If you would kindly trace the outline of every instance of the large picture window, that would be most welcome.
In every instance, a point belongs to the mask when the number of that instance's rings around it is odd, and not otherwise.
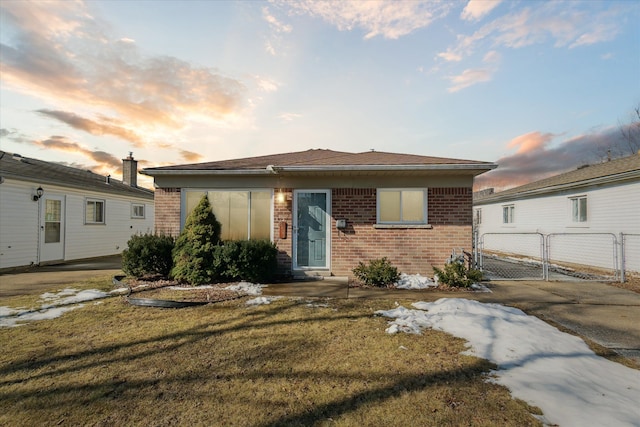
[[[217,220],[221,223],[221,240],[271,239],[271,190],[239,190],[235,191],[219,190],[212,190],[206,192]],[[185,218],[190,214],[205,193],[204,191],[187,191],[185,199]]]
[[[105,224],[105,200],[87,199],[85,207],[85,224]]]
[[[427,224],[427,189],[379,189],[377,200],[377,222],[381,224]]]

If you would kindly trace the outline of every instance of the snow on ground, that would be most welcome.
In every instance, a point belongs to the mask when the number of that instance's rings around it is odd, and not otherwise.
[[[249,283],[249,282],[242,281],[237,284],[227,286],[223,289],[231,290],[249,295],[262,295],[262,288],[266,287],[265,285]]]
[[[271,304],[272,301],[275,301],[282,298],[283,297],[275,296],[271,296],[267,297],[262,296],[247,300],[245,304],[249,306],[266,305]]]
[[[402,273],[399,280],[396,283],[396,288],[401,289],[425,289],[431,287],[437,287],[438,283],[427,277],[422,276],[419,274],[414,275],[410,275]]]
[[[543,422],[567,427],[572,426],[640,426],[640,372],[595,355],[580,338],[564,333],[535,317],[527,315],[520,310],[497,304],[484,304],[476,301],[454,298],[444,298],[432,303],[420,302],[412,304],[415,309],[408,309],[402,306],[386,311],[381,310],[376,314],[395,319],[389,322],[388,333],[404,332],[419,333],[421,329],[430,328],[443,331],[467,340],[470,349],[464,353],[489,360],[498,365],[495,377],[490,380],[509,388],[514,396],[541,408],[544,413]]]
[[[40,296],[40,301],[44,303],[39,308],[29,309],[20,308],[16,309],[8,307],[0,307],[0,327],[13,327],[20,326],[27,322],[53,319],[59,317],[64,313],[85,306],[80,302],[85,302],[107,297],[111,294],[116,294],[120,293],[118,289],[108,293],[97,290],[85,290],[79,291],[76,289],[68,288],[56,293],[46,292]]]

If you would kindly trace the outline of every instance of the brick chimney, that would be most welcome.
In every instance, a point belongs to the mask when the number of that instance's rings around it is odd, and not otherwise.
[[[128,185],[132,187],[137,187],[137,161],[133,157],[132,152],[130,152],[128,157],[122,160],[123,162],[123,180],[122,178],[123,183]]]

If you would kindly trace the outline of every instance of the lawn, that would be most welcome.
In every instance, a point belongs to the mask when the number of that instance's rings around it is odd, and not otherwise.
[[[376,310],[393,308],[396,301],[355,299],[347,300],[280,299],[268,305],[246,307],[247,298],[185,309],[162,309],[131,306],[120,296],[86,304],[53,320],[35,322],[13,328],[0,328],[0,399],[3,409],[0,415],[0,425],[183,425],[268,426],[284,425],[391,426],[487,426],[540,425],[530,412],[540,412],[521,401],[513,399],[506,388],[485,381],[493,365],[484,360],[460,354],[465,342],[441,332],[426,329],[422,335],[385,334],[387,319],[374,316]],[[109,279],[73,285],[69,287],[111,290]],[[6,306],[36,306],[36,299],[25,298],[2,301]]]

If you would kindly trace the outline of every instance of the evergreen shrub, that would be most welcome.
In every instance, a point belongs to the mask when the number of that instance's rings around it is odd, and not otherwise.
[[[176,280],[194,285],[199,285],[214,282],[219,278],[221,272],[214,262],[214,256],[220,241],[220,234],[221,226],[214,215],[208,198],[205,194],[186,220],[184,227],[176,241],[173,251],[173,259],[174,265],[170,275]]]
[[[277,248],[270,240],[251,240],[227,241],[222,245],[216,248],[214,256],[214,264],[221,273],[221,279],[229,281],[243,280],[256,283],[263,283],[271,281],[277,273]]]
[[[360,261],[356,268],[352,270],[357,279],[369,286],[383,287],[387,287],[399,281],[400,275],[397,268],[393,266],[387,258],[384,257],[379,259],[370,260],[368,265]]]
[[[460,262],[452,262],[445,265],[443,270],[433,266],[434,273],[438,276],[438,282],[453,287],[469,287],[473,284],[481,281],[483,276],[481,271],[474,269],[466,269],[464,263]]]
[[[174,245],[174,240],[171,236],[150,234],[137,234],[132,236],[127,243],[127,247],[122,254],[122,270],[129,276],[138,278],[150,275],[156,275],[167,276],[170,272],[173,265],[172,252]]]

